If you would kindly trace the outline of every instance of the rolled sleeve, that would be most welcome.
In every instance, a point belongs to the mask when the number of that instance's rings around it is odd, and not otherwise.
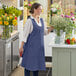
[[[44,22],[44,35],[47,35],[48,34],[48,30],[46,25],[45,24]]]
[[[31,20],[29,18],[24,25],[23,32],[23,37],[22,41],[25,42],[27,42],[27,39],[32,30],[31,27]]]

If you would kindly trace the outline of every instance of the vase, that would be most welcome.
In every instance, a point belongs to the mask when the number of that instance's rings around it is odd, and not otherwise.
[[[9,29],[10,33],[12,33],[14,29],[14,26],[13,25],[9,25]]]
[[[10,36],[9,26],[3,26],[2,30],[3,28],[3,30],[2,34],[1,39],[8,39]]]
[[[0,25],[0,39],[3,31],[2,26],[3,25]]]
[[[55,44],[64,44],[65,42],[65,31],[64,33],[61,29],[60,31],[60,35],[57,35],[56,33],[55,40]]]
[[[60,44],[60,36],[57,36],[56,34],[55,40],[55,44]]]

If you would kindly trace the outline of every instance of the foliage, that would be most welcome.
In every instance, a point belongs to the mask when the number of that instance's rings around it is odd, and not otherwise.
[[[56,28],[57,35],[60,35],[60,30],[62,30],[67,33],[71,32],[69,33],[71,33],[74,26],[75,28],[75,24],[73,24],[73,22],[68,18],[64,18],[60,16],[53,16],[52,19],[51,25],[54,26],[55,30]]]

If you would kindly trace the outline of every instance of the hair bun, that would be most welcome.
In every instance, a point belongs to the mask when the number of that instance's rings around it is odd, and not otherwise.
[[[32,13],[31,9],[29,12],[32,14]]]

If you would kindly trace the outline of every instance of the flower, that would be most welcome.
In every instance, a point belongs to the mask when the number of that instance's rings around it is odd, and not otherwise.
[[[61,14],[61,17],[64,17],[64,14]]]
[[[65,18],[71,18],[71,16],[67,15],[65,15]]]
[[[75,20],[75,17],[72,17],[71,20]]]
[[[74,15],[71,11],[70,14],[71,16],[75,16]]]
[[[8,21],[4,21],[4,25],[9,25],[9,22]]]
[[[17,20],[15,18],[12,22],[15,27],[17,24]]]
[[[75,41],[75,38],[74,37],[70,40]]]
[[[17,17],[15,16],[16,21],[17,19]]]
[[[74,37],[72,38],[67,38],[65,41],[66,44],[72,44],[76,43],[76,41],[75,43],[76,39]]]
[[[0,19],[1,20],[2,20],[1,16]]]
[[[9,20],[9,17],[7,17],[7,20]]]
[[[24,2],[24,6],[27,6],[28,4],[28,2]]]
[[[5,13],[5,16],[7,16],[7,13]]]
[[[34,2],[28,2],[24,1],[24,7],[28,7],[26,8],[31,9],[31,7]]]
[[[0,21],[0,25],[2,25],[2,21]]]
[[[49,10],[53,13],[51,14],[60,14],[61,12],[61,8],[59,4],[57,3],[53,3],[51,6],[51,10]]]
[[[32,4],[28,4],[28,6],[32,6]]]
[[[56,12],[58,10],[55,8],[51,8],[52,12]]]
[[[67,39],[66,42],[68,44],[70,44],[70,39]]]
[[[14,16],[10,16],[10,19],[14,18],[12,17]]]

